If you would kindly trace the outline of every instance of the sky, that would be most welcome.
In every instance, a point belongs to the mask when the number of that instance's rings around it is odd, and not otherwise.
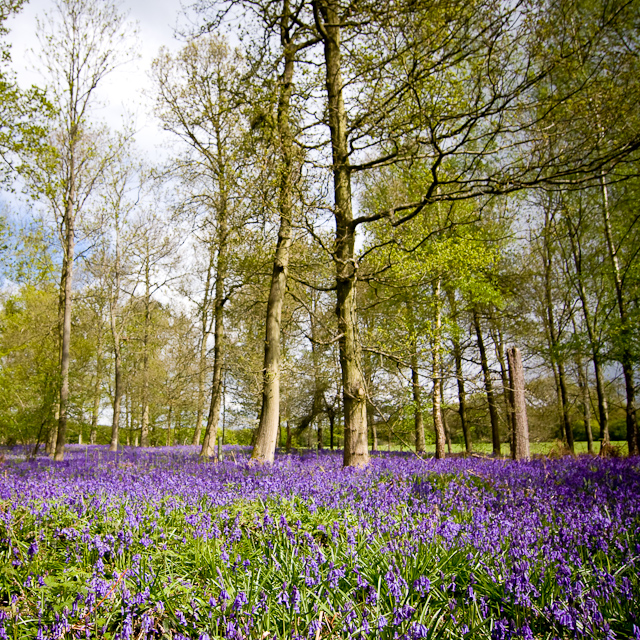
[[[174,28],[178,23],[181,12],[180,0],[121,0],[119,6],[137,25],[138,33],[137,42],[140,58],[116,70],[105,79],[99,88],[98,95],[102,106],[95,114],[113,129],[120,128],[126,113],[133,114],[135,125],[138,130],[137,141],[142,151],[152,155],[163,154],[158,145],[166,144],[167,139],[152,115],[152,102],[150,98],[152,87],[148,74],[152,60],[156,57],[161,46],[177,49],[181,43],[174,36]],[[45,19],[45,13],[52,13],[53,3],[49,0],[29,0],[20,13],[7,21],[10,32],[7,39],[11,45],[12,67],[17,75],[20,86],[24,88],[34,84],[43,85],[43,79],[38,70],[38,40],[36,36],[36,18]]]

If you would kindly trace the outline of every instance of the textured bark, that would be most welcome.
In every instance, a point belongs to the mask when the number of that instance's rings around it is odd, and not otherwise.
[[[497,456],[501,455],[501,448],[499,428],[499,418],[493,388],[490,369],[489,370],[487,355],[478,310],[474,306],[473,313],[473,318],[481,360],[481,365],[484,377],[485,387],[489,408],[491,425],[492,439],[493,455]]]
[[[640,454],[640,446],[635,401],[635,389],[633,373],[634,357],[629,347],[632,337],[629,326],[627,303],[624,294],[622,278],[618,257],[618,250],[614,241],[610,218],[608,191],[607,185],[603,174],[601,178],[601,185],[603,204],[603,212],[605,235],[609,256],[612,266],[612,272],[615,288],[618,311],[620,319],[621,331],[620,341],[621,349],[620,361],[622,365],[625,383],[626,399],[626,415],[627,439],[629,456],[635,456]]]
[[[262,403],[256,441],[251,458],[261,463],[272,463],[274,459],[279,421],[280,405],[280,350],[281,314],[286,290],[290,252],[293,208],[292,203],[292,154],[293,140],[290,123],[290,106],[296,49],[290,38],[291,18],[289,8],[289,3],[285,0],[281,20],[281,37],[284,47],[284,69],[280,81],[278,108],[278,129],[280,148],[280,173],[278,203],[280,218],[280,225],[273,266],[269,296],[267,303],[262,390]]]
[[[331,136],[333,181],[334,185],[334,214],[336,229],[334,249],[334,260],[336,265],[337,313],[338,330],[340,335],[339,347],[343,389],[344,424],[344,443],[343,466],[348,467],[363,467],[369,463],[365,382],[361,370],[361,352],[356,333],[356,309],[355,228],[353,221],[351,187],[351,171],[349,163],[349,149],[347,141],[347,119],[344,105],[340,47],[341,41],[341,31],[337,0],[313,0],[313,6],[316,22],[324,47],[324,62],[326,77],[328,122]]]
[[[525,396],[525,383],[521,355],[519,349],[515,347],[511,347],[507,352],[509,366],[510,390],[512,396],[514,409],[514,448],[513,459],[518,460],[530,460],[529,438],[528,425]]]

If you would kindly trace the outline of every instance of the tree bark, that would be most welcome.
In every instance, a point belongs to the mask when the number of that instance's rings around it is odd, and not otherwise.
[[[207,353],[207,343],[210,332],[209,307],[210,302],[209,300],[212,274],[215,264],[215,252],[210,244],[209,256],[203,301],[200,315],[201,329],[201,334],[199,354],[198,387],[198,393],[196,423],[192,444],[194,446],[200,446],[201,442],[202,424],[204,410],[205,390],[205,380]]]
[[[478,310],[475,306],[473,309],[473,318],[481,359],[481,365],[484,377],[485,387],[489,408],[491,426],[492,438],[493,456],[501,456],[501,448],[499,428],[499,418],[494,395],[491,374],[489,369],[486,351]]]
[[[226,202],[224,202],[218,218],[219,230],[219,244],[216,274],[214,312],[214,353],[212,394],[204,440],[200,453],[200,457],[212,457],[215,449],[220,412],[222,389],[223,352],[224,330],[224,306],[225,302],[224,287],[227,272],[228,250],[228,227],[226,207]]]
[[[286,291],[292,232],[292,181],[293,139],[290,123],[290,107],[296,50],[289,36],[291,26],[287,0],[285,0],[283,14],[281,18],[281,38],[284,45],[284,69],[281,78],[278,105],[278,129],[280,149],[280,173],[278,202],[280,218],[280,225],[273,266],[269,297],[267,303],[263,373],[262,403],[256,441],[252,454],[252,460],[262,463],[273,463],[279,422],[280,402],[280,340],[282,308]]]
[[[114,452],[118,450],[121,406],[123,391],[121,352],[120,336],[116,327],[115,315],[112,314],[112,332],[114,343],[114,374],[115,380],[114,393],[113,415],[110,446],[110,451]]]
[[[347,119],[344,105],[340,47],[341,41],[341,31],[337,0],[313,0],[313,7],[316,24],[324,45],[324,62],[326,77],[328,121],[331,136],[333,181],[334,185],[334,215],[336,227],[334,259],[336,265],[337,313],[340,359],[342,375],[344,416],[344,443],[343,466],[348,467],[363,467],[369,463],[365,382],[361,370],[361,351],[356,332],[356,289],[357,275],[355,261],[355,227],[353,223],[351,185],[351,172],[347,139]]]
[[[511,347],[507,352],[509,366],[510,390],[514,411],[514,442],[513,459],[518,460],[530,460],[529,438],[528,425],[525,396],[525,384],[524,375],[520,350],[515,347]]]
[[[147,250],[145,258],[145,295],[144,299],[145,311],[143,331],[143,377],[142,400],[141,431],[141,447],[149,447],[149,338],[151,314],[150,277],[149,251]]]
[[[450,456],[452,453],[452,443],[451,436],[446,415],[446,410],[444,404],[444,378],[441,371],[440,384],[441,412],[441,416],[447,447],[447,449]]]
[[[63,321],[61,334],[60,387],[59,415],[54,461],[62,461],[64,457],[64,450],[66,442],[66,433],[68,417],[69,383],[71,325],[73,267],[75,244],[75,209],[76,189],[75,146],[76,128],[72,127],[71,151],[69,162],[68,176],[69,180],[68,191],[64,217],[65,231],[63,293]]]

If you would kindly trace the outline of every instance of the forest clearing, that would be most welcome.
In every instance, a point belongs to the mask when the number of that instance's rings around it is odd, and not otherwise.
[[[105,447],[72,447],[64,463],[53,463],[46,458],[7,460],[0,470],[0,638],[214,639],[425,638],[549,639],[558,638],[640,638],[640,461],[586,456],[516,462],[479,457],[422,460],[412,453],[374,453],[368,470],[342,469],[341,454],[324,451],[277,456],[273,466],[250,466],[247,449],[226,447],[222,462],[200,463],[195,447],[128,449],[114,454]]]

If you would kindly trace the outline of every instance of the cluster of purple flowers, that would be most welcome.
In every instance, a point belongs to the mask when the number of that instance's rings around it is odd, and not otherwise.
[[[250,466],[246,453],[237,450],[221,463],[201,463],[192,449],[129,449],[114,455],[99,447],[73,447],[62,464],[43,459],[6,462],[0,474],[0,638],[110,638],[119,640],[162,638],[385,638],[640,638],[640,460],[584,457],[523,463],[475,458],[424,461],[407,454],[377,454],[367,470],[342,469],[340,454],[279,455],[271,467]]]

